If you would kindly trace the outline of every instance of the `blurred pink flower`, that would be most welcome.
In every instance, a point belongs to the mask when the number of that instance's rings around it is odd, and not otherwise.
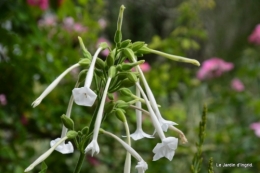
[[[107,24],[106,20],[102,18],[101,17],[98,21],[98,23],[101,29],[102,29],[106,28]]]
[[[248,38],[248,41],[251,43],[258,45],[260,45],[260,24],[258,24],[255,28],[254,30]]]
[[[87,27],[86,27],[81,24],[77,22],[74,22],[74,19],[72,17],[68,17],[63,19],[64,28],[68,31],[71,32],[69,31],[74,31],[80,33],[85,32],[87,31]]]
[[[259,137],[260,137],[260,122],[254,122],[256,123],[252,123],[250,126],[251,129],[255,131],[255,135]]]
[[[52,15],[48,15],[44,17],[38,21],[38,26],[41,27],[46,27],[55,26],[57,24],[57,20],[56,16]]]
[[[87,155],[87,159],[90,164],[94,166],[96,166],[100,165],[100,164],[99,160],[95,157],[93,157],[89,155]]]
[[[150,67],[149,63],[145,62],[144,63],[140,65],[141,70],[144,72],[146,72],[150,71],[151,67]]]
[[[0,105],[6,106],[5,105],[7,104],[7,100],[5,94],[0,94]]]
[[[240,92],[244,90],[244,84],[241,82],[242,81],[236,78],[234,78],[231,82],[231,88],[235,90],[236,91]]]
[[[201,80],[208,79],[221,76],[224,72],[227,72],[233,69],[234,66],[233,63],[226,62],[223,60],[219,58],[214,57],[212,58],[207,60],[202,63],[202,65],[197,74],[197,78]]]
[[[111,46],[111,45],[110,41],[103,37],[99,37],[101,38],[98,38],[96,46],[97,48],[101,42],[106,42],[110,48]],[[104,50],[100,53],[104,56],[108,56],[110,51],[108,50],[110,49],[106,49]]]
[[[37,6],[41,9],[44,10],[48,9],[49,5],[49,0],[27,0],[27,3],[32,6]]]

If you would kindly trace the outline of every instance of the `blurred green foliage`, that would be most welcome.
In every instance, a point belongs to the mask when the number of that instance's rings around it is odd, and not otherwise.
[[[133,142],[133,146],[144,158],[148,162],[149,168],[146,172],[188,172],[196,149],[197,134],[199,129],[198,125],[204,103],[208,105],[207,127],[203,150],[202,172],[206,172],[209,159],[213,157],[213,166],[214,172],[229,173],[256,173],[260,168],[260,153],[259,144],[260,140],[249,127],[251,123],[259,121],[260,117],[259,71],[260,65],[260,47],[250,44],[247,39],[255,26],[259,21],[259,1],[189,0],[182,1],[160,0],[148,1],[142,0],[138,1],[124,0],[109,1],[95,0],[76,0],[50,1],[48,10],[42,10],[21,0],[2,0],[0,5],[0,93],[6,96],[7,105],[0,104],[0,172],[11,172],[20,173],[38,156],[49,148],[49,141],[60,135],[61,127],[60,117],[65,111],[77,76],[73,73],[67,75],[55,90],[47,96],[37,108],[32,108],[31,103],[61,72],[78,61],[82,56],[77,38],[79,34],[92,54],[96,47],[97,39],[101,37],[113,40],[119,6],[123,3],[126,7],[123,26],[123,39],[139,40],[148,42],[150,47],[174,54],[196,59],[202,62],[211,57],[218,56],[235,65],[234,69],[218,78],[201,81],[196,78],[197,68],[179,63],[173,62],[151,55],[142,57],[153,66],[146,76],[160,105],[163,116],[178,123],[178,127],[184,131],[189,141],[188,145],[179,145],[172,162],[162,159],[156,162],[152,162],[152,150],[158,140],[143,139],[139,141]],[[92,158],[87,156],[82,171],[95,172],[122,172],[125,152],[117,142],[103,135],[99,140],[102,152],[94,158],[98,165],[93,165]],[[79,153],[63,155],[55,151],[46,161],[48,168],[47,172],[72,172],[76,163]],[[75,124],[84,126],[84,122],[89,121],[92,109],[83,109],[75,106],[72,113]],[[122,134],[123,125],[117,120],[110,118],[103,128],[112,131],[117,134]],[[227,168],[215,167],[215,163],[253,163],[253,168]],[[238,78],[245,84],[245,90],[240,93],[230,87],[230,83],[233,78]],[[66,19],[82,25],[84,32],[71,29],[66,25]],[[41,25],[40,21],[50,16],[55,18],[55,22],[48,25]],[[129,129],[135,129],[135,119],[130,110],[128,120],[131,124]],[[147,133],[153,133],[150,122],[144,121],[144,128]],[[104,19],[108,25],[104,30],[98,23],[99,19]],[[168,131],[166,135],[178,135]],[[41,170],[39,165],[35,171]]]

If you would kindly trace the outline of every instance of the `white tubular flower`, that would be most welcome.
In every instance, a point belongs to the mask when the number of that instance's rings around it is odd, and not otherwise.
[[[147,164],[142,158],[134,149],[121,139],[115,135],[102,129],[101,131],[105,134],[110,136],[117,140],[118,142],[122,144],[122,145],[135,159],[139,161],[136,167],[137,170],[138,168],[138,173],[143,173],[148,169],[148,165]]]
[[[66,70],[51,83],[44,91],[32,104],[33,108],[34,107],[38,106],[45,97],[53,90],[65,75],[69,72],[75,68],[81,66],[77,63]]]
[[[135,167],[138,171],[138,173],[143,173],[148,169],[148,165],[147,164],[144,160],[140,160],[142,161],[138,162],[137,166]]]
[[[93,139],[86,148],[85,150],[85,154],[86,153],[91,150],[92,151],[91,155],[93,156],[95,153],[98,154],[100,150],[99,146],[97,142],[98,141]]]
[[[97,95],[90,89],[90,85],[91,85],[94,73],[94,69],[96,61],[98,55],[102,49],[102,47],[99,47],[95,53],[91,62],[86,78],[84,87],[78,88],[74,88],[72,91],[74,98],[76,104],[83,106],[92,106],[94,103],[96,99]]]
[[[57,151],[63,154],[67,154],[72,153],[74,152],[74,148],[71,142],[68,142],[66,145],[65,142],[61,142],[55,149]],[[50,142],[50,146],[52,147],[57,143],[59,142],[61,138],[56,138],[58,139],[53,140]]]
[[[146,102],[147,107],[150,113],[150,116],[153,124],[161,140],[162,140],[166,137],[165,136],[158,120],[152,108],[148,99],[146,95],[141,87],[137,81],[136,84],[136,85],[140,91],[143,97]]]
[[[107,95],[107,92],[111,81],[111,77],[109,77],[106,84],[105,89],[103,93],[102,99],[100,105],[97,115],[95,123],[95,125],[94,129],[92,142],[86,147],[85,152],[86,153],[91,150],[92,150],[92,157],[95,153],[98,154],[99,152],[99,147],[97,141],[99,130],[102,119],[103,111],[104,111],[104,107]]]
[[[167,132],[169,126],[176,125],[178,125],[174,122],[163,119],[163,117],[162,117],[158,107],[156,101],[152,92],[148,84],[140,67],[138,65],[137,67],[139,72],[142,80],[148,97],[151,103],[151,105],[153,109],[155,112],[156,116],[157,116],[161,126],[163,130],[163,131]],[[136,62],[135,58],[134,61],[135,62]]]
[[[131,167],[131,154],[128,152],[127,151],[124,167],[124,173],[130,173]],[[124,124],[126,132],[127,138],[127,142],[130,147],[131,145],[131,141],[129,129],[127,122],[126,120],[124,123]]]
[[[163,138],[162,143],[157,144],[153,150],[153,154],[154,152],[155,154],[153,158],[153,161],[155,161],[163,157],[165,157],[169,160],[171,161],[175,153],[175,151],[177,148],[178,142],[178,138],[172,137],[168,137],[164,139]]]
[[[174,131],[178,133],[180,138],[180,142],[183,144],[186,144],[188,141],[186,137],[182,131],[177,128],[173,126],[170,126],[169,129]]]
[[[143,133],[142,126],[142,112],[140,110],[136,109],[136,118],[137,126],[136,130],[133,134],[129,135],[131,136],[133,140],[138,140],[144,138],[144,137],[149,138],[153,138],[153,136],[148,134],[144,132]],[[136,91],[136,96],[139,97],[140,97],[140,91],[137,86]],[[141,102],[139,101],[137,102],[136,103],[136,107],[140,109],[141,109]],[[139,81],[138,82],[139,84]]]
[[[54,149],[67,139],[69,138],[66,136],[65,137],[61,139],[47,151],[43,154],[37,159],[28,167],[26,168],[24,172],[28,172],[30,171],[37,165],[46,159],[54,150]]]

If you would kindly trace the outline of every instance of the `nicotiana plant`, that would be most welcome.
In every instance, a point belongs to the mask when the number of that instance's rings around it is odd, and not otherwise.
[[[117,25],[117,29],[114,37],[115,47],[111,49],[106,42],[100,43],[98,48],[93,56],[85,47],[82,39],[78,37],[84,58],[66,70],[51,83],[45,90],[32,104],[33,107],[38,106],[41,102],[58,84],[67,73],[79,66],[83,68],[79,75],[68,104],[66,114],[61,116],[63,126],[60,138],[55,139],[50,142],[51,148],[44,153],[24,171],[29,172],[37,165],[42,162],[55,150],[63,154],[74,153],[74,146],[80,153],[79,159],[74,171],[74,173],[79,173],[86,153],[90,153],[93,156],[99,153],[100,149],[98,142],[99,134],[104,134],[113,138],[121,144],[127,150],[124,168],[124,173],[130,173],[131,163],[131,157],[134,157],[137,161],[136,169],[141,173],[148,169],[148,165],[135,149],[131,147],[131,142],[130,137],[134,140],[139,140],[143,138],[154,138],[157,133],[161,141],[154,148],[152,152],[154,153],[153,162],[164,157],[171,161],[177,148],[179,139],[182,144],[188,142],[182,131],[175,127],[176,123],[169,120],[165,120],[161,114],[158,105],[151,89],[139,65],[145,62],[137,59],[145,54],[153,53],[176,61],[190,63],[199,66],[199,61],[165,53],[151,49],[143,42],[139,41],[132,43],[130,39],[122,40],[122,33],[121,28],[123,20],[123,13],[125,8],[122,4],[120,10]],[[74,128],[74,122],[70,117],[73,103],[82,106],[94,107],[95,109],[90,122],[82,129],[78,131]],[[112,133],[100,128],[108,115],[115,115],[124,124],[126,132],[126,141]],[[134,133],[130,134],[126,116],[128,108],[135,109],[137,127]],[[152,136],[142,130],[142,113],[148,114],[156,132]],[[112,96],[115,92],[132,97],[132,101],[127,101],[116,99]],[[167,137],[164,133],[169,129],[179,133],[179,138],[173,137]],[[106,49],[110,52],[104,61],[98,57],[99,53]],[[147,106],[148,111],[141,107],[143,103]],[[135,88],[135,95],[129,88]],[[70,142],[66,143],[65,140],[72,140],[74,145]]]

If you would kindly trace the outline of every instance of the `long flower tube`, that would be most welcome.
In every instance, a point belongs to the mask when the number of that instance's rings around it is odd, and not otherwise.
[[[137,104],[136,105],[137,109],[135,110],[136,114],[136,121],[137,125],[136,130],[133,134],[131,134],[132,139],[137,140],[144,138],[144,137],[149,138],[153,138],[153,136],[146,133],[142,130],[142,112],[139,110],[142,109],[141,102],[139,101],[135,103]],[[140,91],[138,87],[136,87],[136,96],[140,98]],[[139,79],[138,82],[139,84]]]
[[[34,107],[38,106],[45,97],[53,90],[65,75],[75,68],[79,67],[81,65],[78,63],[76,64],[75,64],[69,68],[67,69],[52,82],[43,92],[32,104],[33,108]]]
[[[62,142],[55,150],[63,154],[67,154],[72,153],[74,152],[74,148],[71,142],[68,142],[66,145],[65,142]],[[68,130],[63,124],[61,135],[61,137],[51,141],[50,144],[51,147],[57,143],[60,139],[66,136]],[[72,108],[74,99],[73,100],[73,95],[71,95],[67,109],[66,114],[67,117],[70,118]],[[78,87],[80,83],[78,81],[75,86],[76,89]]]
[[[86,77],[84,87],[78,88],[74,88],[72,91],[75,103],[82,106],[92,106],[94,103],[97,97],[96,93],[93,92],[90,88],[92,81],[94,73],[94,69],[97,57],[100,52],[103,48],[104,47],[99,47],[95,53],[93,57],[88,71]]]
[[[143,173],[148,169],[148,165],[147,164],[142,158],[134,149],[121,139],[115,135],[109,132],[102,129],[100,129],[101,132],[107,135],[112,137],[118,141],[135,159],[139,161],[137,167],[136,165],[136,169],[138,169],[138,173]]]
[[[94,153],[96,153],[98,154],[100,150],[97,141],[99,131],[102,119],[102,115],[104,110],[104,107],[107,95],[107,92],[112,78],[110,77],[108,77],[104,92],[103,93],[102,99],[100,105],[97,115],[94,127],[93,138],[91,142],[89,144],[85,149],[85,153],[86,153],[91,150],[92,150],[92,155],[93,157]]]
[[[46,159],[55,149],[57,147],[66,140],[69,138],[66,136],[61,139],[54,145],[48,150],[44,153],[37,159],[28,167],[26,168],[24,172],[28,172],[30,171],[37,165]]]
[[[140,74],[140,76],[144,85],[145,89],[147,93],[147,95],[151,103],[151,105],[153,109],[155,112],[156,116],[157,116],[161,126],[163,130],[163,131],[167,132],[169,126],[176,125],[177,125],[177,123],[170,121],[164,119],[161,114],[157,105],[156,101],[152,92],[149,86],[141,69],[138,65],[137,68]],[[135,58],[134,61],[136,61]]]
[[[128,152],[127,151],[125,162],[124,169],[124,173],[130,173],[131,167],[131,154]],[[131,140],[130,136],[129,127],[127,122],[125,118],[124,124],[126,132],[127,139],[127,143],[130,147],[131,145]]]
[[[148,110],[149,110],[151,119],[152,119],[153,124],[162,142],[163,143],[158,143],[153,150],[153,151],[155,154],[153,158],[153,161],[155,161],[163,157],[165,157],[170,160],[172,160],[173,157],[178,144],[178,139],[174,137],[168,137],[166,138],[161,127],[159,122],[149,102],[147,97],[138,82],[136,82],[136,85],[139,89],[142,95],[146,102]]]

